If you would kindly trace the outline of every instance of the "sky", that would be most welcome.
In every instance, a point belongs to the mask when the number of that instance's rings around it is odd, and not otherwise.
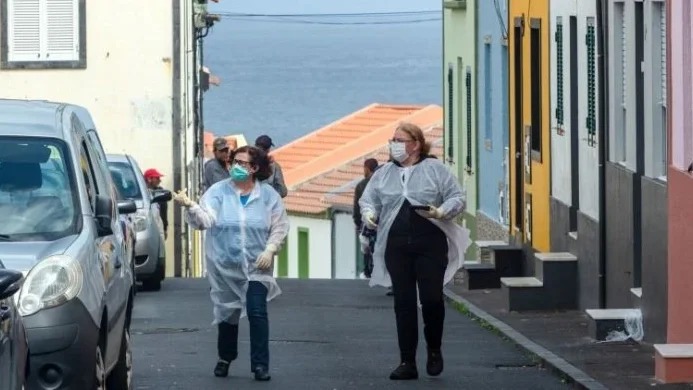
[[[218,4],[210,3],[210,11],[232,12],[285,14],[294,13],[348,13],[371,12],[398,12],[407,11],[438,10],[442,9],[442,0],[354,0],[346,1],[324,0],[265,0],[261,1],[253,0],[219,0]]]

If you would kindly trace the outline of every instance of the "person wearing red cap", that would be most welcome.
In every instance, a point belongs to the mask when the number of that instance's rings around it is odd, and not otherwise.
[[[160,189],[164,189],[160,186],[161,182],[161,179],[164,175],[154,168],[150,168],[145,171],[143,175],[150,191]],[[160,212],[160,216],[162,221],[163,227],[164,239],[167,239],[168,231],[168,206],[166,202],[158,203]]]

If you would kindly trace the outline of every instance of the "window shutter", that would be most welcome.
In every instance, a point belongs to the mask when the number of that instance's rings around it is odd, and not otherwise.
[[[41,60],[40,33],[40,4],[41,0],[5,0],[9,2],[7,10],[8,14],[8,61],[34,61]]]
[[[52,61],[75,61],[79,60],[79,29],[78,0],[43,0],[45,3],[45,44],[44,48],[46,53],[47,60]]]

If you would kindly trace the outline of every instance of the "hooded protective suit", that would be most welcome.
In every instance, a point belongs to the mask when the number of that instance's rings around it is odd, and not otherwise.
[[[194,205],[187,209],[186,220],[194,229],[206,230],[205,245],[205,257],[207,268],[207,274],[211,287],[211,299],[214,305],[214,325],[223,321],[235,324],[239,318],[245,316],[246,296],[249,281],[260,281],[268,288],[267,298],[268,302],[282,292],[273,276],[273,266],[262,271],[256,267],[256,260],[269,244],[274,244],[278,250],[289,231],[289,221],[280,196],[270,185],[257,182],[244,207],[241,202],[240,194],[231,179],[226,179],[211,186],[203,195],[199,205]]]
[[[377,222],[377,239],[373,256],[373,270],[369,286],[379,285],[390,288],[392,284],[385,262],[384,257],[390,228],[405,200],[414,205],[435,206],[443,212],[443,219],[429,219],[444,232],[448,240],[448,264],[444,278],[444,284],[449,283],[463,264],[463,256],[470,243],[469,230],[460,226],[452,219],[465,209],[465,196],[456,179],[442,162],[434,158],[426,158],[411,167],[402,167],[390,162],[383,165],[372,176],[359,202],[364,219],[370,212]]]

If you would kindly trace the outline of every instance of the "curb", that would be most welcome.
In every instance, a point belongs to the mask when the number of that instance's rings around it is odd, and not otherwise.
[[[607,390],[609,389],[579,369],[560,357],[526,337],[505,323],[492,316],[459,295],[444,287],[444,293],[447,299],[464,306],[471,317],[485,321],[493,328],[521,348],[538,358],[544,366],[560,376],[567,378],[569,383],[572,382],[573,387],[578,389],[597,390]]]

